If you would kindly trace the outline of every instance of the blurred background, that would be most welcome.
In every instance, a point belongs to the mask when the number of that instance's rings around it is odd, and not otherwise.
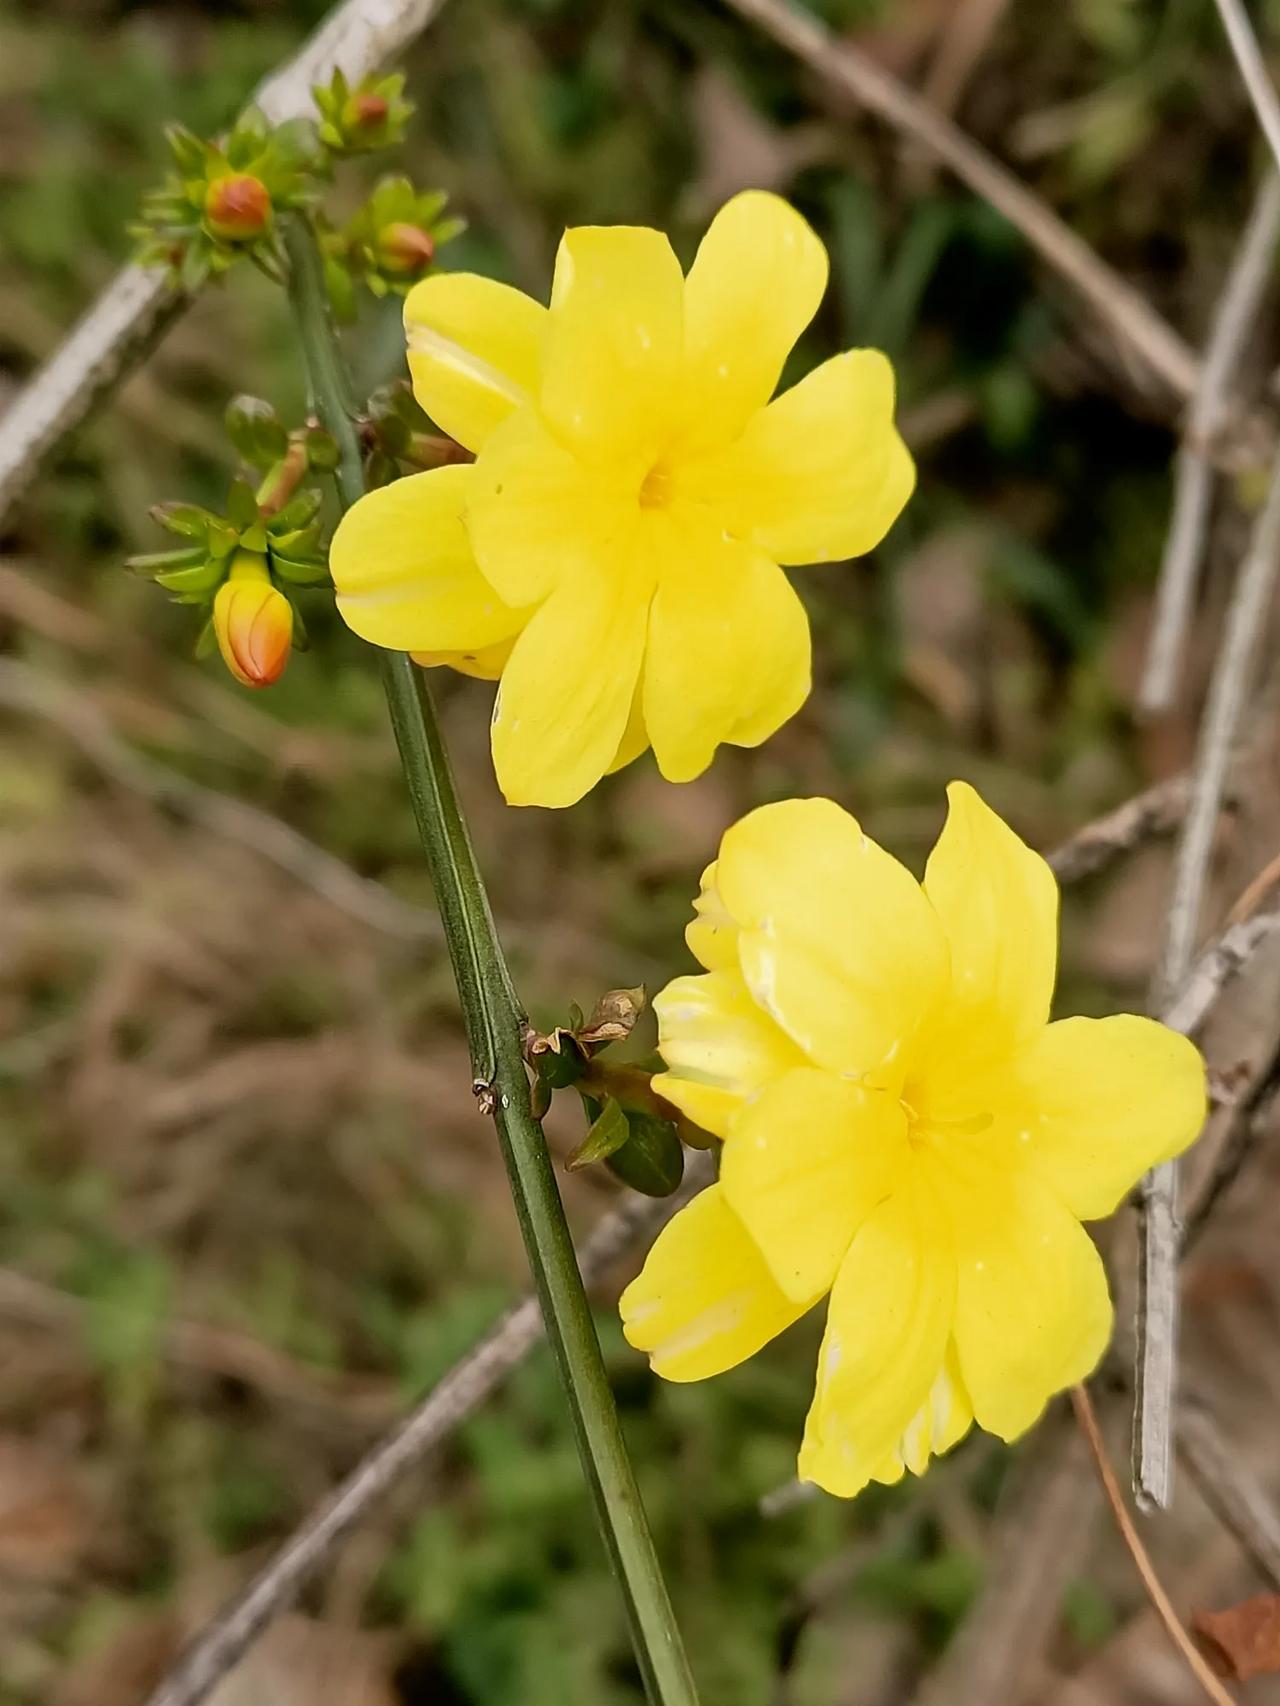
[[[162,547],[147,506],[174,497],[221,505],[231,465],[220,414],[237,390],[266,395],[293,421],[303,407],[297,352],[280,295],[245,267],[200,299],[144,367],[38,478],[0,537],[0,1706],[135,1706],[194,1627],[525,1285],[525,1266],[490,1128],[475,1115],[454,996],[371,662],[317,594],[308,596],[312,649],[260,696],[193,656],[191,615],[121,568],[126,554]],[[891,353],[921,488],[873,558],[796,575],[815,625],[817,684],[807,708],[760,753],[725,752],[696,785],[666,786],[646,758],[566,814],[505,810],[490,777],[487,686],[437,673],[457,768],[521,990],[544,1026],[612,986],[660,982],[689,965],[681,934],[701,870],[726,824],[756,802],[791,793],[831,793],[918,870],[942,819],[944,783],[965,776],[1041,848],[1188,760],[1221,610],[1258,488],[1248,467],[1225,492],[1178,709],[1144,726],[1133,711],[1168,512],[1177,409],[1122,380],[1096,326],[997,215],[710,0],[453,0],[404,62],[417,108],[400,168],[449,191],[470,227],[442,258],[542,292],[565,223],[635,221],[666,227],[686,261],[713,210],[744,184],[778,188],[804,209],[831,247],[833,286],[795,364],[863,343]],[[977,1434],[923,1480],[844,1502],[786,1494],[810,1387],[816,1322],[709,1386],[661,1386],[619,1338],[612,1307],[625,1263],[598,1311],[613,1380],[707,1706],[887,1706],[904,1701],[1181,1702],[1200,1697],[1156,1625],[1060,1417],[1013,1453]],[[337,1563],[217,1697],[218,1706],[633,1706],[642,1699],[549,1363],[541,1351],[345,1546]],[[822,16],[977,134],[1198,346],[1251,200],[1262,147],[1208,0],[822,0]],[[0,0],[0,408],[129,253],[125,228],[166,163],[164,120],[212,134],[324,13],[319,4]],[[1189,1379],[1208,1392],[1238,1454],[1274,1483],[1280,1359],[1274,1180],[1264,1156],[1222,1208],[1186,1270]],[[1167,903],[1168,847],[1152,846],[1067,897],[1061,1011],[1141,1007]],[[1176,1511],[1146,1531],[1183,1614],[1237,1600],[1260,1581],[1184,1475]],[[1219,917],[1280,845],[1272,679],[1253,712],[1215,880]],[[1043,1591],[1012,1670],[979,1686],[963,1628],[998,1602],[1011,1541],[1039,1526]],[[1275,979],[1243,986],[1218,1025],[1220,1074],[1278,1042]],[[400,373],[399,305],[367,303],[349,348],[368,386]],[[604,1170],[563,1178],[574,1227],[584,1232],[619,1192]],[[1121,1322],[1133,1293],[1131,1227],[1113,1236]],[[1269,310],[1248,363],[1259,392],[1279,352]],[[551,1122],[560,1155],[582,1135],[570,1109]],[[279,824],[307,839],[280,868]],[[1256,16],[1280,40],[1280,3]]]

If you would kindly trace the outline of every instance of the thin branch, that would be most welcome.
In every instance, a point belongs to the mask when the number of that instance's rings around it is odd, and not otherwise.
[[[129,265],[118,273],[52,357],[29,379],[0,421],[0,524],[43,457],[128,375],[186,307],[188,299],[170,289],[161,271]],[[354,82],[403,49],[432,22],[445,0],[344,0],[315,31],[297,54],[259,86],[252,101],[275,124],[312,111],[311,85],[327,80],[338,67]]]
[[[15,659],[0,659],[0,705],[53,722],[100,771],[116,782],[180,817],[253,851],[361,923],[400,940],[440,940],[440,923],[435,913],[406,903],[380,883],[365,877],[279,819],[243,801],[193,781],[141,755],[121,740],[85,699],[59,687],[52,678]]]
[[[1266,1491],[1244,1464],[1238,1451],[1223,1437],[1209,1409],[1199,1401],[1183,1405],[1178,1418],[1178,1446],[1207,1503],[1273,1586],[1280,1590],[1280,1514]]]
[[[1190,804],[1176,858],[1172,898],[1164,951],[1153,994],[1156,1009],[1164,1009],[1185,985],[1198,934],[1214,839],[1235,738],[1253,675],[1253,666],[1280,562],[1280,455],[1276,456],[1264,505],[1258,516],[1228,611],[1200,735]],[[1135,1487],[1140,1501],[1166,1507],[1172,1494],[1172,1417],[1176,1372],[1179,1243],[1177,1162],[1170,1161],[1154,1169],[1145,1182],[1141,1237],[1134,1448]]]
[[[1242,0],[1216,0],[1222,22],[1257,117],[1276,161],[1280,166],[1280,105]]]
[[[1201,373],[1176,461],[1173,508],[1161,565],[1148,657],[1138,696],[1139,709],[1152,714],[1166,709],[1173,701],[1193,599],[1206,544],[1215,478],[1210,449],[1222,426],[1246,341],[1254,325],[1272,272],[1280,231],[1280,174],[1269,170],[1255,199],[1210,326]]]
[[[1178,776],[1152,786],[1075,832],[1070,838],[1045,856],[1060,883],[1071,884],[1099,873],[1124,854],[1157,837],[1171,832],[1183,822],[1190,797],[1189,778]]]
[[[1161,1023],[1183,1035],[1193,1035],[1198,1032],[1224,989],[1249,963],[1266,942],[1280,935],[1280,912],[1253,917],[1231,926],[1204,952],[1184,981],[1176,997],[1160,1010]]]
[[[1082,1384],[1071,1388],[1071,1398],[1076,1417],[1092,1452],[1102,1486],[1117,1526],[1157,1615],[1208,1699],[1216,1706],[1235,1706],[1233,1699],[1215,1676],[1180,1620],[1161,1583],[1122,1496],[1087,1389]]]
[[[532,1293],[503,1317],[384,1440],[377,1444],[302,1525],[263,1570],[200,1636],[145,1706],[198,1706],[235,1666],[274,1617],[290,1604],[372,1506],[381,1500],[467,1419],[495,1390],[543,1337],[542,1316]],[[636,1197],[608,1216],[589,1237],[579,1256],[585,1283],[596,1284],[620,1258],[651,1235],[710,1178],[711,1164],[706,1156],[692,1156],[681,1192],[660,1202]]]
[[[1199,357],[1130,284],[1119,276],[1031,190],[941,112],[807,12],[800,12],[786,0],[724,0],[730,9],[754,24],[826,82],[845,93],[926,150],[1006,218],[1091,307],[1129,353],[1182,402],[1191,399],[1199,382]]]

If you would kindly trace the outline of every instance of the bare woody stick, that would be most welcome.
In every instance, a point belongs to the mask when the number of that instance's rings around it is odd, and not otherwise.
[[[801,13],[785,0],[724,0],[731,10],[754,24],[828,84],[845,93],[919,145],[1004,216],[1093,309],[1126,354],[1136,359],[1141,376],[1158,381],[1183,402],[1191,399],[1199,382],[1199,361],[1195,353],[1129,283],[1122,279],[1033,192],[940,111],[806,12]]]
[[[129,373],[187,304],[184,296],[169,287],[161,270],[123,267],[49,361],[26,383],[0,421],[0,522],[48,450],[87,417],[95,405]],[[399,52],[432,22],[445,0],[344,0],[306,42],[298,54],[261,84],[252,101],[275,124],[311,111],[311,88],[339,68],[354,82]]]
[[[1223,425],[1243,350],[1257,316],[1273,267],[1280,236],[1280,173],[1270,171],[1258,192],[1211,323],[1200,380],[1188,414],[1185,434],[1176,458],[1173,508],[1161,565],[1149,653],[1139,693],[1139,707],[1150,714],[1166,710],[1174,697],[1192,602],[1206,544],[1215,476],[1211,456],[1213,440]]]
[[[1270,1497],[1222,1435],[1209,1409],[1202,1402],[1194,1401],[1183,1406],[1178,1419],[1177,1436],[1180,1453],[1210,1507],[1276,1589],[1280,1589],[1280,1515]]]
[[[1280,564],[1280,454],[1275,459],[1264,505],[1257,519],[1228,613],[1201,730],[1190,805],[1176,856],[1173,893],[1163,958],[1153,993],[1153,1006],[1162,1011],[1185,985],[1197,939],[1214,838],[1236,734],[1251,683],[1258,644]],[[1167,1506],[1172,1493],[1172,1421],[1176,1368],[1179,1243],[1177,1163],[1158,1166],[1144,1182],[1140,1266],[1134,1454],[1135,1491],[1145,1505]]]
[[[304,1523],[244,1591],[194,1643],[145,1706],[199,1706],[245,1654],[275,1615],[291,1602],[373,1504],[382,1498],[485,1401],[544,1335],[538,1300],[531,1294],[507,1312],[393,1432],[375,1446]],[[681,1192],[659,1202],[635,1196],[596,1228],[581,1251],[580,1265],[585,1283],[597,1282],[620,1257],[657,1230],[710,1176],[710,1162],[701,1155],[692,1159]]]

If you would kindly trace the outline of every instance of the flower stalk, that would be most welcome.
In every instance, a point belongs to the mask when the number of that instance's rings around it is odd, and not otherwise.
[[[535,1117],[522,1049],[524,1016],[510,980],[424,675],[405,654],[379,651],[385,692],[412,806],[431,875],[457,984],[478,1102],[494,1118],[547,1331],[570,1409],[585,1472],[602,1530],[626,1603],[635,1650],[649,1698],[657,1706],[696,1706],[696,1693],[635,1482],[541,1127]],[[309,222],[293,217],[284,230],[291,296],[303,343],[315,412],[339,443],[336,485],[345,510],[364,493],[362,450],[354,424],[349,381],[330,317],[321,253]]]

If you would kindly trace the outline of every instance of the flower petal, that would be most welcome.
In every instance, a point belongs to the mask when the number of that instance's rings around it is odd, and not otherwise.
[[[782,1290],[797,1301],[828,1289],[860,1226],[899,1181],[909,1155],[905,1114],[896,1098],[804,1066],[766,1084],[735,1119],[723,1151],[720,1176],[726,1199],[747,1229]]]
[[[754,1001],[737,969],[676,978],[654,999],[653,1006],[658,1020],[660,1052],[669,1070],[654,1077],[653,1088],[706,1130],[725,1138],[731,1120],[761,1086],[805,1063],[798,1049]]]
[[[417,401],[440,429],[474,452],[479,450],[494,429],[537,390],[547,310],[524,293],[479,275],[439,273],[414,286],[405,300],[404,317],[409,366]]]
[[[1095,1246],[1062,1199],[1029,1168],[1003,1161],[992,1165],[969,1152],[959,1161],[951,1151],[942,1191],[953,1224],[958,1268],[955,1337],[963,1377],[979,1425],[1009,1441],[1031,1426],[1054,1394],[1085,1378],[1099,1362],[1111,1334],[1112,1312],[1105,1271]]]
[[[601,561],[598,572],[567,580],[542,604],[519,636],[501,680],[492,720],[492,749],[497,778],[508,803],[518,805],[569,806],[582,797],[613,765],[628,724],[643,654],[650,591],[620,553],[618,562]]]
[[[818,1065],[853,1074],[902,1073],[905,1053],[945,989],[948,956],[942,928],[918,883],[903,866],[865,835],[854,818],[828,799],[801,799],[759,807],[725,833],[717,863],[716,883],[726,909],[740,927],[738,950],[742,970],[756,998]]]
[[[737,924],[725,909],[717,880],[717,862],[713,861],[702,873],[699,893],[694,902],[695,917],[685,928],[686,941],[695,958],[708,970],[739,970],[738,940],[739,932]]]
[[[650,743],[643,717],[643,706],[641,684],[638,680],[627,723],[617,751],[607,773],[612,774],[622,770],[648,749]]]
[[[750,420],[740,438],[727,448],[678,466],[673,482],[675,494],[712,507],[733,536],[752,542],[779,563],[798,564],[846,559],[870,551],[886,535],[913,490],[916,471],[893,423],[894,374],[886,358],[875,350],[857,350],[829,359]]]
[[[563,580],[598,572],[603,556],[617,548],[621,536],[633,532],[638,509],[633,498],[629,515],[610,476],[586,467],[557,442],[533,409],[519,410],[491,435],[473,468],[466,522],[480,569],[506,602],[517,606],[537,603]]]
[[[528,616],[505,605],[477,568],[462,517],[473,471],[469,466],[449,466],[400,479],[361,498],[341,519],[329,550],[339,612],[352,630],[371,643],[391,649],[430,652],[477,652],[516,633]]]
[[[1188,1039],[1153,1020],[1130,1014],[1099,1019],[1071,1018],[1043,1027],[1024,1048],[993,1097],[996,1120],[1026,1144],[1027,1158],[1079,1219],[1109,1216],[1147,1170],[1187,1148],[1199,1134],[1207,1113],[1205,1066],[1199,1051]]]
[[[949,813],[925,868],[924,889],[946,930],[950,951],[952,985],[940,1046],[944,1053],[959,1050],[971,1060],[975,1052],[1002,1053],[1044,1026],[1048,1017],[1057,968],[1058,884],[1045,859],[1030,849],[966,782],[954,782],[948,787]]]
[[[415,651],[410,654],[414,662],[425,668],[445,666],[477,679],[495,681],[499,679],[510,656],[514,643],[514,636],[488,646],[463,651]]]
[[[872,1479],[893,1482],[902,1475],[902,1442],[918,1413],[930,1399],[944,1366],[956,1299],[955,1258],[945,1215],[931,1190],[917,1176],[880,1206],[861,1228],[836,1276],[819,1362],[817,1387],[800,1456],[799,1476],[838,1496],[852,1497]]]
[[[590,461],[610,465],[622,459],[635,462],[638,475],[664,444],[674,412],[682,344],[683,278],[666,236],[642,226],[579,227],[565,232],[557,257],[540,397],[541,413],[565,446]]]
[[[657,590],[651,609],[643,691],[645,721],[661,773],[668,781],[687,782],[705,771],[722,741],[754,746],[770,736],[802,706],[811,686],[808,616],[782,570],[761,554],[730,539],[702,515],[654,515],[646,517],[654,561],[660,565]]]
[[[784,199],[766,192],[748,189],[734,197],[718,211],[699,247],[684,289],[685,345],[683,385],[687,418],[680,434],[680,447],[723,444],[735,439],[751,415],[770,401],[788,353],[815,314],[827,286],[827,251],[806,221]]]
[[[721,1187],[712,1184],[675,1215],[658,1236],[639,1275],[622,1294],[620,1306],[625,1337],[632,1346],[649,1355],[654,1373],[675,1382],[700,1380],[723,1372],[748,1358],[810,1308],[815,1298],[797,1305],[779,1292],[756,1248],[727,1205]]]

